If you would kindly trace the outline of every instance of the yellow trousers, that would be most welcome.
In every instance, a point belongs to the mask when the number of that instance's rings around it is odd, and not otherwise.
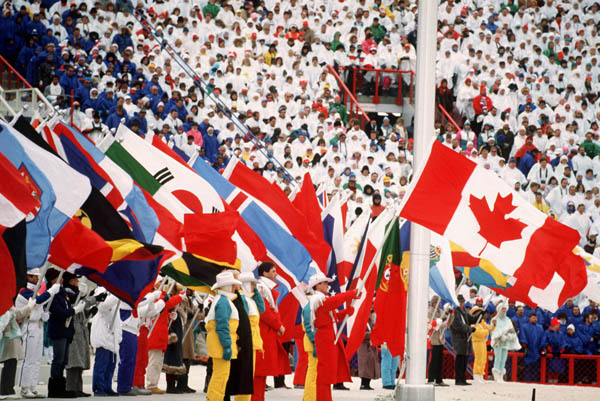
[[[248,395],[235,395],[234,398],[235,401],[250,401],[252,397],[252,395],[250,394]],[[253,359],[253,374],[255,370],[256,358],[255,356]],[[254,355],[256,352],[256,350],[254,350]]]
[[[303,397],[303,401],[316,401],[316,388],[317,368],[317,364],[318,360],[313,354],[313,345],[305,334],[303,342],[304,348],[307,353],[308,357],[308,364],[306,376],[305,380],[305,384]]]
[[[485,371],[487,356],[487,347],[485,341],[473,341],[474,356],[473,375],[485,375]]]
[[[206,401],[223,401],[225,395],[227,382],[229,377],[230,369],[230,362],[220,358],[212,358],[213,364],[213,370],[207,391]]]

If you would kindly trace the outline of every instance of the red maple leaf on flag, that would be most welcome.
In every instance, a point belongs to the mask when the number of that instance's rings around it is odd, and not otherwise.
[[[478,221],[480,228],[478,233],[485,238],[487,242],[499,248],[503,242],[520,239],[522,230],[528,225],[514,218],[506,218],[505,216],[513,211],[517,207],[512,204],[513,197],[511,192],[504,198],[498,193],[492,210],[489,209],[485,196],[480,199],[470,194],[470,208]]]

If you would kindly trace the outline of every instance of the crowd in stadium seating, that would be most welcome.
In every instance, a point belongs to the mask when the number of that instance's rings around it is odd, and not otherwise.
[[[296,178],[309,171],[315,184],[322,184],[329,194],[345,190],[353,191],[350,222],[358,209],[369,209],[374,199],[383,198],[384,205],[404,196],[411,177],[412,121],[384,118],[362,127],[359,121],[349,119],[337,82],[326,66],[416,69],[416,2],[412,0],[253,1],[227,0],[115,1],[4,0],[0,20],[0,52],[25,77],[61,109],[73,108],[73,122],[97,143],[122,123],[140,135],[153,132],[191,157],[197,153],[221,171],[234,155],[287,190],[287,179],[228,118],[235,114],[265,145],[265,149]],[[539,209],[581,232],[581,245],[598,257],[596,243],[600,229],[600,131],[597,120],[600,84],[599,45],[600,5],[592,0],[530,1],[442,0],[439,7],[436,101],[457,119],[459,125],[436,123],[436,134],[443,143],[498,174]],[[132,8],[144,14],[160,34],[207,83],[207,91],[201,90],[179,65],[143,27]],[[598,317],[595,305],[582,299],[578,307],[592,308],[588,312],[569,306],[556,315],[565,331],[571,323],[577,333],[587,333],[584,321]],[[219,96],[229,109],[217,108],[207,98],[208,92]],[[530,310],[521,315],[518,308],[514,312],[518,327],[526,321]],[[551,323],[544,312],[538,319],[543,326]],[[594,350],[586,343],[582,352],[598,352]]]

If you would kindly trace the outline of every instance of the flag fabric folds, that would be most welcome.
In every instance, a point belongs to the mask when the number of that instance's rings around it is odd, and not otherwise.
[[[458,301],[456,297],[455,286],[455,281],[450,242],[436,233],[431,233],[430,260],[430,267],[429,271],[430,283],[430,288],[440,296],[444,301],[449,302],[454,306],[458,306]]]
[[[561,224],[542,213],[513,191],[510,186],[494,174],[434,140],[431,151],[422,170],[415,179],[401,211],[400,215],[427,228],[464,247],[468,253],[490,261],[504,274],[513,276],[515,280],[512,290],[530,299],[530,303],[554,311],[569,298],[580,293],[587,284],[586,270],[583,260],[572,253],[573,248],[578,244],[580,239],[577,231]]]
[[[371,341],[374,346],[386,344],[392,356],[404,356],[405,340],[407,293],[409,266],[410,234],[410,222],[404,222],[401,227],[398,218],[393,221],[393,226],[383,245],[379,265],[381,279],[378,283],[374,306],[377,318],[371,334]]]
[[[35,218],[27,222],[27,266],[31,268],[40,267],[45,263],[52,240],[75,213],[86,199],[92,189],[88,179],[71,168],[56,156],[41,148],[12,127],[2,124],[0,132],[0,151],[7,158],[26,180],[35,196],[40,202],[40,207],[36,214]]]
[[[0,173],[3,177],[0,181],[0,259],[2,263],[0,270],[2,277],[0,284],[0,314],[6,312],[13,304],[13,300],[18,290],[24,286],[26,282],[25,274],[27,269],[26,258],[26,217],[34,215],[40,206],[39,200],[35,198],[30,186],[19,172],[4,155],[0,153]]]
[[[229,162],[223,174],[226,179],[238,188],[248,195],[252,196],[256,200],[261,202],[273,211],[273,216],[276,217],[276,221],[281,221],[293,236],[306,248],[313,260],[322,271],[326,271],[325,270],[331,249],[322,237],[318,238],[309,225],[305,216],[293,206],[287,196],[282,190],[271,185],[268,180],[253,171],[247,167],[237,158],[232,158]]]
[[[281,299],[293,289],[299,282],[307,282],[315,270],[310,266],[311,260],[310,254],[290,233],[282,222],[277,219],[277,215],[265,204],[246,194],[222,176],[203,160],[198,157],[189,161],[193,169],[207,181],[231,207],[237,210],[242,218],[257,235],[265,246],[268,258],[272,260],[278,267],[281,278],[279,291]]]
[[[346,356],[349,361],[359,347],[363,340],[366,327],[371,311],[380,264],[380,258],[378,258],[378,251],[382,246],[386,237],[386,229],[388,225],[395,217],[396,212],[394,208],[386,208],[370,225],[352,272],[346,286],[346,291],[359,287],[359,281],[364,283],[364,290],[359,299],[354,303],[355,313],[348,320],[346,329],[348,340],[346,346]],[[372,263],[374,266],[369,273],[369,268]]]

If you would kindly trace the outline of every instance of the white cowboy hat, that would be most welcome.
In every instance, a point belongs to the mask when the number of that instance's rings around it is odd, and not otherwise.
[[[242,283],[251,282],[258,282],[258,280],[253,273],[249,272],[244,272],[239,275],[238,278]]]
[[[232,272],[228,271],[226,271],[219,273],[216,277],[216,282],[211,288],[213,291],[224,286],[236,284],[240,285],[242,284],[239,280],[235,279]]]
[[[321,271],[317,272],[317,273],[310,277],[308,285],[309,288],[313,288],[318,284],[322,283],[323,282],[332,282],[333,280],[324,275]]]

